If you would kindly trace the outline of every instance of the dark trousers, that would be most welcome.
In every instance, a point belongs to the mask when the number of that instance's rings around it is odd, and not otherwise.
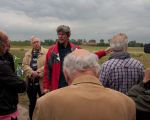
[[[30,120],[32,120],[32,117],[35,106],[36,105],[37,95],[38,94],[40,98],[42,96],[39,83],[38,81],[33,81],[35,82],[29,82],[27,88],[27,93],[29,100],[29,114]]]

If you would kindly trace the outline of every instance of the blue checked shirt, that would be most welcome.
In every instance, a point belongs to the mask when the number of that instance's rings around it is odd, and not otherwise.
[[[144,68],[143,64],[139,63],[141,62],[133,58],[127,58],[125,59],[111,59],[102,64],[102,68],[100,74],[100,80],[105,87],[108,87],[121,92],[126,94],[130,88],[134,85],[139,83],[139,82],[143,80],[144,72]]]

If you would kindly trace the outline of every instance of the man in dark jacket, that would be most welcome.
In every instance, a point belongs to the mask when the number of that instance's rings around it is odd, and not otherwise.
[[[17,109],[18,99],[18,93],[24,92],[26,88],[26,85],[24,81],[19,79],[13,71],[11,67],[10,63],[6,58],[4,55],[8,49],[9,45],[9,41],[8,37],[5,33],[1,32],[0,33],[0,120],[17,120],[18,113]]]
[[[150,67],[146,69],[144,73],[144,77],[143,81],[139,83],[140,84],[134,86],[129,90],[128,95],[130,97],[135,101],[136,105],[136,116],[137,120],[150,120]],[[144,52],[146,53],[150,53],[150,43],[148,47],[148,45],[144,46]]]
[[[134,86],[129,90],[128,95],[130,97],[135,101],[136,105],[136,116],[137,120],[150,120],[150,68],[149,68],[145,70],[145,76],[143,82],[139,83],[139,84]]]

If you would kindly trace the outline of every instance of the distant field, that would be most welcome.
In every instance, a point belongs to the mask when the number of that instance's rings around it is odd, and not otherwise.
[[[141,47],[129,47],[128,50],[129,53],[131,53],[131,56],[137,59],[143,63],[146,69],[148,66],[150,66],[150,61],[149,63],[150,59],[150,54],[146,54],[143,52],[143,48]],[[12,46],[11,51],[12,54],[20,58],[19,62],[21,62],[23,57],[25,53],[28,49],[31,49],[31,47],[29,46],[20,47],[16,46]],[[102,47],[88,46],[82,46],[80,47],[88,50],[94,52],[98,50],[102,50],[107,48],[106,47]],[[102,63],[108,59],[109,55],[107,56],[106,56],[102,58],[101,58],[99,62]],[[46,46],[47,49],[49,46]]]

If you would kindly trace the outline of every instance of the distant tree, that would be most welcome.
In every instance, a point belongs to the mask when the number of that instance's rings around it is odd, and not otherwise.
[[[81,45],[83,42],[82,38],[81,40],[76,40],[78,41],[78,45]]]
[[[128,46],[131,47],[143,47],[144,46],[143,43],[137,43],[134,39],[133,41],[129,41]]]
[[[131,47],[135,47],[136,45],[136,41],[135,40],[133,41],[129,41],[128,46]]]
[[[56,42],[52,39],[48,39],[44,40],[44,43],[42,44],[47,45],[51,45],[55,43]]]
[[[108,39],[108,43],[110,43],[111,39]]]
[[[104,43],[104,39],[100,39],[100,43]]]
[[[19,40],[20,41],[16,40],[18,41],[11,41],[11,45],[20,46],[29,46],[30,45],[30,41],[28,40],[23,40],[25,41]]]
[[[100,42],[96,45],[99,46],[108,46],[108,44],[104,42],[106,41],[104,39],[100,39]]]
[[[70,43],[71,42],[77,45],[81,45],[82,43],[82,41],[74,39],[70,39]]]

